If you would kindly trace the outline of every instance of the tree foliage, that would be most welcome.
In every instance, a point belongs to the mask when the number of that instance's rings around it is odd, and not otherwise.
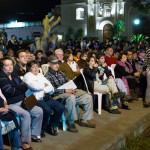
[[[79,29],[75,32],[74,37],[74,38],[78,40],[82,38],[83,38],[83,33],[84,33],[83,29]]]
[[[138,44],[141,42],[146,43],[149,38],[148,36],[144,36],[143,34],[138,34],[136,35],[132,35],[131,40],[129,41],[134,42]]]
[[[117,24],[114,24],[114,26],[112,28],[113,39],[118,39],[119,41],[121,36],[125,30],[124,22],[121,20],[119,20],[115,23]]]
[[[75,33],[74,30],[72,27],[69,27],[65,36],[65,40],[68,40],[73,38],[78,40],[83,37],[84,32],[83,29],[79,28],[81,29],[78,29]]]
[[[66,40],[67,40],[71,39],[74,32],[73,28],[71,27],[69,27],[66,34],[65,39]]]

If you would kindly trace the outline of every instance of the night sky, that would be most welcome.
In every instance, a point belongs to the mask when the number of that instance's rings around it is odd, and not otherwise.
[[[18,22],[23,21],[37,21],[42,20],[47,13],[51,11],[51,8],[54,8],[56,4],[57,5],[61,3],[61,0],[41,0],[43,1],[35,0],[0,0],[0,23],[6,23],[10,21],[11,20],[17,20]]]

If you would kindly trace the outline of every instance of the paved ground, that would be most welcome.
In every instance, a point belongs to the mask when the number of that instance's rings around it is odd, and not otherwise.
[[[136,124],[142,121],[141,119],[145,117],[146,116],[150,118],[150,108],[143,108],[142,103],[142,101],[135,101],[132,103],[127,104],[130,106],[131,110],[124,110],[120,109],[121,113],[122,114],[111,114],[103,110],[102,115],[98,115],[98,114],[94,112],[95,121],[97,125],[95,129],[94,129],[83,127],[76,125],[79,131],[78,133],[65,132],[61,130],[60,131],[58,136],[54,137],[47,134],[46,133],[46,137],[42,139],[43,143],[31,143],[31,147],[32,146],[34,150],[50,150],[48,149],[57,150],[94,150],[107,149],[104,147],[109,147],[110,143],[115,141],[120,136],[122,136],[122,132],[124,134],[134,128]]]

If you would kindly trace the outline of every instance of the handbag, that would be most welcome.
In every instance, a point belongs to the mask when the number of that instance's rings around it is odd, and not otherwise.
[[[30,110],[37,104],[37,100],[35,96],[32,94],[31,95],[23,100],[21,105],[23,109],[24,108],[26,110]]]

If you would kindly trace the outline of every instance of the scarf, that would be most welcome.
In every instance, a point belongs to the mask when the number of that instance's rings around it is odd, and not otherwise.
[[[128,82],[125,76],[122,76],[122,80],[127,88],[127,94],[130,95]],[[124,62],[119,61],[118,60],[118,64],[123,67],[124,67],[125,71],[127,66],[123,63]],[[129,66],[129,70],[131,74],[133,71],[133,69],[131,65],[129,64],[131,63],[126,62]]]

